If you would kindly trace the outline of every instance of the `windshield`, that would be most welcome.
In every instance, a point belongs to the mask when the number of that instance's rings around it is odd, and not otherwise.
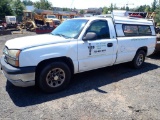
[[[56,18],[53,14],[52,16],[48,16],[48,18]]]
[[[16,19],[14,18],[9,18],[10,21],[16,21]]]
[[[61,36],[67,38],[78,38],[79,35],[81,31],[85,25],[88,21],[89,20],[79,19],[73,19],[71,20],[67,20],[62,23],[55,29],[51,32],[51,34]]]

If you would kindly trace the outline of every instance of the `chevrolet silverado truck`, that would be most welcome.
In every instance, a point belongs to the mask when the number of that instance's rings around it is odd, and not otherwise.
[[[16,86],[24,87],[38,85],[40,89],[46,92],[56,92],[62,90],[67,87],[71,79],[71,76],[75,74],[87,71],[117,64],[121,63],[130,62],[134,68],[140,68],[143,64],[146,56],[150,55],[154,52],[156,43],[156,36],[153,23],[145,19],[136,18],[120,17],[116,16],[114,17],[104,17],[106,18],[98,17],[92,17],[76,18],[65,21],[49,34],[31,36],[13,39],[6,42],[1,59],[1,69],[7,80]]]

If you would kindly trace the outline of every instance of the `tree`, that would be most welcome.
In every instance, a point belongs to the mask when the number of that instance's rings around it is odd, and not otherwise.
[[[119,9],[115,3],[113,7],[114,10],[118,10]]]
[[[103,11],[102,14],[107,14],[108,12],[108,8],[107,7],[103,7]]]
[[[113,10],[113,4],[111,2],[111,5],[109,7],[109,11],[112,12]]]
[[[148,12],[146,11],[150,12],[148,11],[150,8],[151,7],[146,5],[142,5],[138,7],[135,9],[135,12],[146,12],[144,11]]]
[[[80,14],[84,14],[84,10],[80,10]]]
[[[33,5],[33,2],[30,0],[23,0],[23,4],[26,6],[31,5]]]
[[[158,5],[156,11],[155,9],[156,14],[155,18],[155,22],[160,23],[160,5]]]
[[[147,12],[151,12],[151,9],[149,5],[147,5],[144,11]]]
[[[126,10],[125,6],[124,6],[119,9],[121,10]]]
[[[152,4],[151,11],[152,9],[152,13],[153,12],[156,10],[158,2],[156,1],[158,0],[154,0]]]
[[[127,5],[126,7],[126,11],[129,11],[129,7]]]
[[[48,0],[41,0],[36,2],[35,1],[34,6],[39,9],[50,10],[52,9],[52,5],[49,1],[48,3]]]
[[[71,9],[69,8],[63,8],[63,11],[71,11]]]
[[[13,11],[9,3],[10,3],[10,0],[0,0],[0,19],[6,18],[4,17],[8,15],[13,15]]]
[[[18,16],[22,16],[23,15],[23,11],[25,8],[24,4],[20,1],[22,0],[13,0],[13,4],[12,2],[11,6],[13,10],[15,15]]]

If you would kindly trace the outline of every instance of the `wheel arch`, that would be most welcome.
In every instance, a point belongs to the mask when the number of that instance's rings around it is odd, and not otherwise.
[[[135,55],[136,55],[138,51],[143,50],[145,53],[145,57],[147,54],[148,50],[147,46],[142,46],[144,47],[140,47],[137,51]]]
[[[44,69],[42,68],[48,64],[52,63],[53,62],[64,62],[67,66],[68,64],[69,69],[71,70],[71,74],[74,74],[74,65],[72,59],[68,57],[63,56],[63,57],[52,58],[44,60],[39,63],[38,64],[36,68],[35,75],[36,78],[35,78],[37,82],[38,74],[39,74],[41,69]]]
[[[147,46],[143,46],[143,47],[138,48],[132,60],[132,62],[138,52],[141,50],[143,50],[145,53],[145,57],[147,54],[148,50]]]

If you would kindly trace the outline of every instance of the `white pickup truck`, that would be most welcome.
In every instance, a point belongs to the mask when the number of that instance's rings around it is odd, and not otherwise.
[[[54,92],[59,91],[65,88],[69,83],[72,75],[78,73],[104,67],[126,62],[130,62],[134,68],[139,68],[144,64],[145,57],[153,53],[155,49],[156,41],[156,37],[154,27],[152,21],[137,18],[117,17],[112,18],[112,17],[101,18],[97,17],[86,17],[82,18],[76,18],[65,21],[49,34],[31,36],[13,39],[6,42],[5,47],[3,51],[3,55],[1,59],[1,67],[2,71],[8,80],[15,85],[23,87],[37,85],[44,91],[49,92]]]

